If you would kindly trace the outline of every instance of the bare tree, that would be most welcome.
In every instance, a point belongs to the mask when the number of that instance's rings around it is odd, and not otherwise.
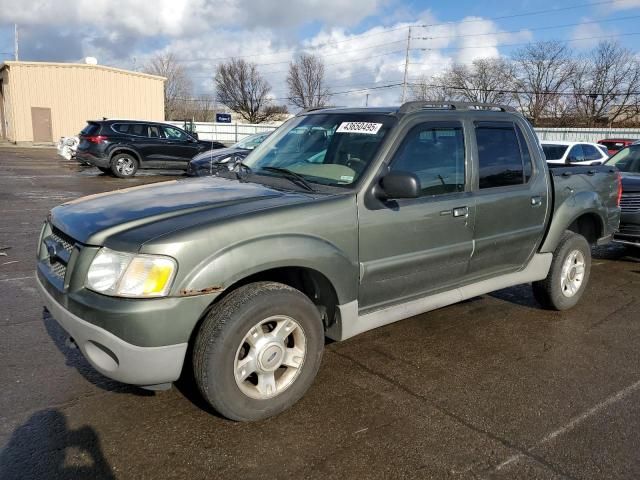
[[[419,101],[443,101],[448,99],[447,93],[441,85],[441,79],[439,76],[427,77],[423,75],[414,83],[409,86],[409,96],[410,100]]]
[[[329,89],[325,86],[324,73],[324,64],[318,56],[304,53],[299,55],[297,59],[289,64],[289,72],[287,78],[287,82],[289,89],[289,102],[298,107],[302,108],[321,107],[327,104],[329,97]]]
[[[186,73],[184,68],[173,53],[163,53],[153,56],[144,67],[144,71],[150,74],[162,76],[166,78],[164,89],[165,119],[169,120],[173,119],[177,119],[185,114],[185,110],[192,92],[192,84]]]
[[[513,64],[501,58],[483,58],[474,60],[470,65],[460,64],[455,64],[440,77],[442,87],[450,98],[458,100],[479,103],[494,103],[505,104],[511,101],[513,86]]]
[[[596,46],[581,63],[573,79],[574,101],[575,113],[578,120],[586,126],[594,126],[606,122],[610,124],[624,121],[638,114],[638,91],[640,87],[640,63],[632,51],[613,41],[603,41]]]
[[[216,97],[219,102],[225,105],[251,123],[261,123],[269,120],[279,115],[274,111],[269,98],[271,88],[269,84],[259,73],[256,64],[247,62],[241,59],[232,59],[228,62],[220,64],[217,69],[215,77]]]
[[[565,87],[569,87],[576,70],[576,63],[571,57],[568,49],[564,44],[552,41],[545,41],[530,44],[517,52],[513,58],[515,71],[514,85],[515,89],[514,99],[523,113],[531,119],[534,125],[538,125],[543,118],[550,117],[557,117],[562,109],[562,94],[567,92]]]

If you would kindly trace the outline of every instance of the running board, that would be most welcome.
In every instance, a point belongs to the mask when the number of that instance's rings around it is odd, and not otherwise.
[[[335,323],[327,330],[326,335],[330,338],[337,341],[344,340],[369,330],[376,328],[423,313],[437,309],[471,298],[494,291],[513,286],[540,280],[546,278],[553,258],[552,253],[540,253],[534,255],[527,267],[520,271],[503,275],[447,291],[378,310],[359,316],[357,300],[338,306],[339,317]]]

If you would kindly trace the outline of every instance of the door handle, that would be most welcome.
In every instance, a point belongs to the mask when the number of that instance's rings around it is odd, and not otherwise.
[[[531,206],[533,207],[537,207],[542,205],[542,197],[538,196],[533,196],[535,197],[531,197]]]
[[[457,207],[453,209],[453,217],[464,217],[468,216],[468,207],[464,206],[465,207]]]

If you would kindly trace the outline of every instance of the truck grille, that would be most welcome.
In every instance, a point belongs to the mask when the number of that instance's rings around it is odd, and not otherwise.
[[[72,238],[55,228],[53,228],[50,234],[43,239],[43,250],[46,254],[43,262],[48,265],[49,269],[53,276],[57,277],[62,281],[64,281],[71,256],[77,244]]]
[[[640,192],[626,193],[623,192],[620,203],[621,211],[625,213],[631,213],[640,211]]]

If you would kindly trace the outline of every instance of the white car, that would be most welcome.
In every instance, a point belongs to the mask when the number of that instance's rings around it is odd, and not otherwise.
[[[549,164],[572,164],[597,165],[606,161],[609,157],[607,149],[605,146],[594,143],[584,142],[552,141],[547,140],[541,141],[541,145]]]

